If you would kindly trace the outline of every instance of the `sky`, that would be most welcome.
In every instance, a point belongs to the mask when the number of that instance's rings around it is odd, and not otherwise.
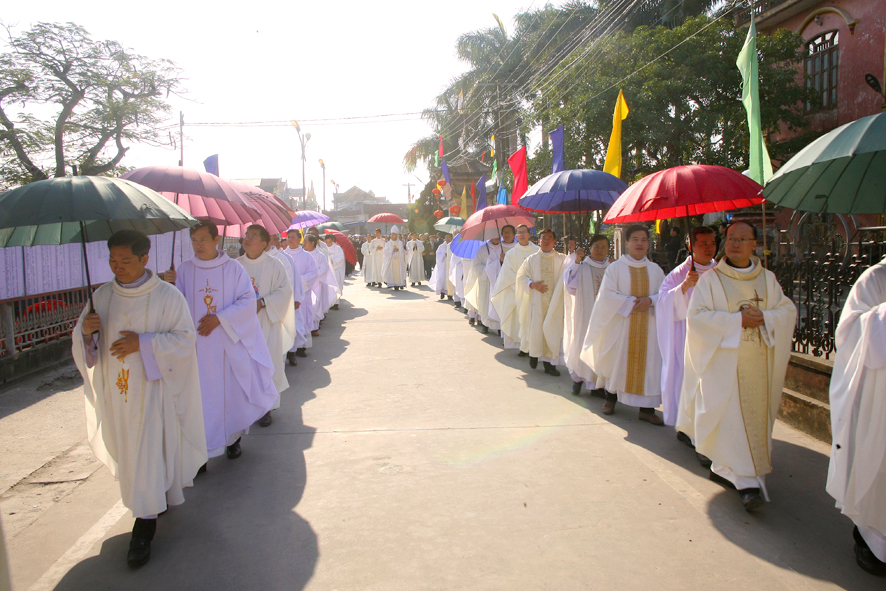
[[[116,41],[144,56],[169,59],[181,68],[187,95],[168,98],[173,110],[170,123],[177,123],[180,110],[185,117],[184,166],[202,169],[204,158],[219,153],[220,175],[226,178],[283,177],[292,189],[302,187],[301,152],[296,131],[287,121],[298,120],[303,131],[312,134],[306,149],[306,177],[322,204],[322,173],[318,159],[326,163],[327,208],[332,209],[333,180],[342,192],[355,185],[400,204],[407,201],[409,182],[415,196],[429,179],[425,168],[406,174],[401,159],[413,142],[434,132],[416,113],[433,105],[433,98],[468,67],[455,57],[455,39],[464,32],[495,26],[493,13],[498,14],[510,32],[514,14],[543,6],[543,0],[450,0],[445,3],[410,1],[271,2],[260,0],[236,4],[162,0],[134,3],[95,1],[84,3],[38,1],[6,3],[1,21],[21,32],[36,22],[73,22],[85,28],[96,39]],[[180,150],[133,145],[123,162],[124,166],[177,165]],[[209,122],[272,122],[284,122],[273,127],[207,127],[187,124]],[[405,113],[370,123],[309,121]]]

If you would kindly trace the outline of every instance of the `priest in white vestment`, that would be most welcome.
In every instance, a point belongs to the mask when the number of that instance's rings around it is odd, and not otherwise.
[[[404,241],[399,238],[399,229],[396,225],[391,228],[390,240],[384,245],[383,254],[384,261],[382,270],[383,282],[394,290],[401,290],[405,288],[407,276],[407,256],[406,247]]]
[[[296,323],[291,274],[287,274],[286,269],[281,261],[266,252],[270,242],[270,237],[266,229],[262,226],[255,224],[248,227],[243,237],[242,246],[247,253],[237,259],[247,271],[257,296],[256,309],[260,325],[274,365],[274,382],[278,395],[275,404],[259,421],[260,427],[267,427],[273,422],[271,411],[280,408],[280,394],[290,386],[285,371],[284,360],[296,339]]]
[[[546,229],[539,234],[539,249],[525,259],[518,271],[515,282],[516,313],[519,318],[521,351],[528,354],[530,367],[535,370],[540,359],[543,363],[545,373],[554,376],[561,375],[555,366],[561,363],[563,334],[563,273],[567,267],[565,255],[555,250],[556,236],[552,230]]]
[[[344,250],[335,242],[335,236],[327,233],[324,238],[329,255],[329,261],[337,283],[338,289],[338,294],[333,304],[332,309],[339,310],[339,302],[343,293],[345,274],[345,257]]]
[[[501,228],[501,240],[497,247],[490,247],[490,255],[487,259],[486,264],[486,274],[489,288],[488,299],[488,303],[485,307],[486,311],[486,316],[482,321],[485,327],[500,334],[501,325],[499,317],[493,305],[491,300],[504,259],[507,253],[517,245],[516,236],[516,228],[511,225],[507,225]],[[495,251],[496,257],[491,253]]]
[[[441,300],[446,299],[453,300],[453,292],[449,290],[451,285],[448,279],[449,271],[448,266],[450,250],[450,245],[453,238],[452,234],[446,234],[443,243],[439,245],[436,251],[436,262],[429,281],[429,285],[434,289],[436,294],[439,295]]]
[[[371,251],[370,242],[368,237],[363,237],[360,249],[363,256],[363,259],[361,265],[361,271],[363,279],[367,287],[373,286],[375,277],[374,264],[374,258]]]
[[[452,251],[450,247],[448,266],[448,282],[453,286],[455,309],[467,312],[464,306],[464,270],[462,264],[463,258]]]
[[[833,440],[826,491],[836,499],[838,508],[854,522],[855,553],[858,565],[869,573],[881,576],[886,575],[886,463],[886,261],[882,261],[863,273],[851,290],[842,311],[836,334],[837,351],[830,384],[830,404]]]
[[[678,414],[683,414],[684,418],[681,422],[684,430],[677,431],[677,439],[694,447],[692,429],[685,408],[695,402],[681,397],[682,391],[687,310],[694,287],[701,275],[713,269],[717,263],[713,258],[717,251],[715,230],[707,226],[699,226],[689,230],[693,253],[667,275],[661,285],[656,310],[657,336],[662,358],[661,389],[662,393],[662,412],[665,425],[676,426]],[[698,457],[708,467],[706,459]]]
[[[661,354],[658,347],[656,325],[654,314],[659,288],[664,277],[662,269],[646,257],[649,246],[649,233],[645,226],[635,225],[624,231],[628,253],[615,261],[605,271],[599,294],[592,310],[589,327],[581,357],[597,375],[603,378],[606,391],[603,413],[609,415],[614,413],[616,402],[639,408],[639,419],[661,427],[664,421],[655,413],[655,409],[661,402]]]
[[[697,451],[712,460],[709,478],[729,488],[738,489],[744,508],[750,512],[760,508],[768,497],[765,485],[765,475],[772,471],[771,460],[772,429],[777,416],[795,325],[796,307],[784,294],[773,273],[763,268],[759,259],[753,256],[757,242],[756,228],[745,222],[734,222],[727,230],[726,255],[712,271],[700,276],[689,302],[682,396],[695,400],[687,412],[694,434]],[[677,430],[686,428],[678,418]]]
[[[411,287],[420,286],[422,281],[425,281],[425,270],[423,257],[424,251],[424,244],[419,238],[418,234],[413,233],[406,245],[408,275]]]
[[[517,228],[516,235],[518,244],[508,251],[501,264],[501,268],[492,291],[491,303],[499,319],[504,342],[504,349],[517,349],[520,345],[520,329],[516,298],[516,278],[521,265],[526,258],[537,251],[539,247],[530,242],[530,234],[528,226],[522,224]],[[527,353],[521,350],[518,355],[526,357]]]
[[[260,326],[256,308],[256,293],[248,274],[242,265],[218,250],[219,238],[216,226],[207,222],[191,228],[191,241],[195,257],[182,263],[176,274],[175,284],[184,295],[193,320],[197,326],[197,354],[202,396],[207,449],[210,458],[226,453],[230,460],[241,456],[241,436],[248,433],[249,426],[267,413],[277,401],[278,394],[273,380],[274,364]]]
[[[326,256],[319,248],[320,241],[316,235],[309,233],[305,236],[303,248],[314,260],[317,267],[317,284],[315,318],[319,312],[320,316],[316,323],[316,327],[314,336],[318,336],[319,326],[328,311],[332,306],[338,296],[338,285],[334,274]]]
[[[489,300],[490,290],[489,279],[486,268],[490,257],[498,258],[501,254],[500,237],[495,237],[485,242],[478,249],[472,261],[472,266],[469,278],[469,284],[466,290],[465,297],[468,307],[476,313],[476,322],[483,330],[484,334],[489,333],[489,327],[486,323],[489,319]]]
[[[564,274],[564,363],[573,382],[572,392],[576,395],[580,394],[583,386],[600,396],[604,396],[604,379],[599,382],[596,375],[587,363],[581,359],[581,354],[590,322],[591,315],[606,269],[609,265],[609,239],[603,235],[594,235],[590,241],[590,256],[586,256],[583,248],[579,248],[574,252],[575,262]]]
[[[194,477],[207,460],[199,375],[197,370],[196,331],[185,301],[180,292],[146,268],[151,242],[144,234],[133,230],[121,230],[108,240],[110,266],[115,278],[97,289],[93,296],[95,310],[84,309],[72,333],[72,354],[84,381],[87,440],[96,457],[105,464],[119,484],[122,502],[136,518],[127,559],[130,566],[141,566],[150,559],[150,547],[156,528],[156,517],[170,506],[184,503],[183,488],[192,486]]]
[[[295,335],[292,346],[286,354],[286,358],[293,367],[297,365],[295,357],[297,351],[311,345],[310,326],[305,322],[305,318],[300,310],[305,295],[300,274],[292,258],[283,250],[279,248],[280,241],[278,235],[271,234],[271,243],[267,251],[269,255],[274,257],[281,262],[293,287],[293,304],[295,320]]]
[[[369,285],[382,287],[383,278],[384,254],[384,249],[386,242],[383,237],[380,229],[375,229],[375,236],[370,242],[369,250],[372,257],[372,280]]]
[[[306,357],[306,350],[312,346],[312,336],[316,336],[315,332],[319,327],[319,320],[323,316],[317,314],[315,302],[318,283],[318,272],[316,262],[301,246],[302,236],[299,229],[290,229],[287,234],[287,241],[288,247],[284,252],[293,262],[294,274],[299,276],[302,286],[301,291],[302,295],[297,310],[297,325],[305,328],[298,331],[301,336],[297,338],[288,356],[291,365],[296,365],[294,356]],[[294,297],[299,291],[294,288]]]

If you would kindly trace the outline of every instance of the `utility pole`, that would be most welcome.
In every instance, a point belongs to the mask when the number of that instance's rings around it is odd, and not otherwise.
[[[318,159],[321,166],[322,172],[323,197],[323,213],[326,209],[325,190],[325,174],[326,168],[323,159]]]
[[[412,193],[411,192],[411,187],[414,185],[411,183],[407,183],[402,185],[407,187],[407,201],[411,203],[411,197]]]

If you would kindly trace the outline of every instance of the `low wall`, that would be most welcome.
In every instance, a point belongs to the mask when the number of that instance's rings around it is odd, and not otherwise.
[[[43,371],[60,364],[70,362],[72,358],[70,337],[63,337],[54,341],[0,358],[0,384],[4,384],[15,379],[18,379],[39,371]]]
[[[828,392],[833,365],[833,361],[800,353],[793,353],[788,366],[779,413],[779,419],[827,443],[832,443],[829,398]]]

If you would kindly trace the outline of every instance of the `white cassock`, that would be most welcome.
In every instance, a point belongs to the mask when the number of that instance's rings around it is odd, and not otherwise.
[[[370,242],[366,241],[361,244],[361,252],[363,255],[363,260],[361,264],[363,281],[368,284],[374,282],[375,275],[373,263],[374,263],[374,258],[371,253],[370,246]]]
[[[608,258],[602,262],[598,262],[587,256],[581,263],[571,265],[564,274],[564,360],[573,382],[583,382],[585,387],[592,390],[602,388],[605,384],[597,382],[597,376],[586,362],[581,359],[581,354],[590,322],[591,315],[606,269],[610,263]]]
[[[881,261],[862,274],[848,295],[836,331],[837,352],[830,384],[830,402],[833,440],[827,485],[827,492],[836,499],[838,508],[853,521],[875,556],[886,563],[886,451],[886,262]]]
[[[686,410],[692,426],[697,451],[712,460],[712,471],[733,483],[737,489],[760,488],[768,501],[764,478],[771,470],[771,451],[772,429],[778,412],[794,329],[796,307],[784,294],[773,273],[763,268],[756,257],[751,257],[752,265],[745,269],[734,269],[723,258],[714,269],[700,278],[689,301],[682,398],[688,396],[695,403]],[[764,326],[756,328],[742,328],[741,309],[752,305],[758,307],[764,314]],[[679,419],[675,428],[683,432],[684,425]]]
[[[302,297],[297,314],[297,322],[303,326],[305,331],[304,338],[305,344],[299,346],[305,348],[311,348],[312,342],[311,331],[319,328],[319,321],[323,316],[317,315],[315,302],[318,282],[318,272],[316,263],[311,255],[300,246],[295,249],[287,248],[284,252],[293,262],[295,272],[299,275],[302,285]],[[299,347],[298,340],[291,350],[293,353]]]
[[[501,252],[501,246],[492,244],[491,241],[486,241],[478,250],[471,262],[471,268],[465,293],[465,298],[468,308],[483,325],[498,330],[498,326],[490,327],[487,323],[489,319],[489,303],[490,287],[486,267],[490,256],[499,257]]]
[[[178,270],[176,284],[184,295],[195,326],[199,326],[200,319],[209,314],[215,314],[221,323],[207,337],[197,335],[197,353],[206,435],[206,444],[210,458],[220,455],[242,435],[248,432],[249,426],[268,412],[276,402],[278,394],[273,380],[274,366],[256,312],[256,296],[248,274],[242,265],[221,252],[214,260],[206,261],[196,258],[183,262]]]
[[[625,255],[609,265],[605,271],[598,296],[593,308],[581,358],[598,377],[603,377],[606,391],[618,394],[618,402],[640,408],[656,408],[661,402],[661,355],[658,347],[655,314],[659,288],[664,277],[662,268],[645,258],[639,261]],[[653,301],[650,308],[642,312],[633,311],[634,301],[647,296]]]
[[[315,310],[315,314],[319,311],[320,317],[316,324],[319,329],[319,320],[322,320],[326,313],[332,306],[339,295],[338,286],[334,273],[329,264],[327,256],[320,250],[319,245],[311,251],[306,251],[315,261],[317,268],[317,278],[318,282],[315,302],[317,306]]]
[[[343,250],[338,244],[333,243],[331,247],[327,247],[329,250],[329,263],[335,277],[338,289],[338,293],[334,303],[338,303],[343,292],[345,273],[345,255]]]
[[[665,278],[659,290],[659,296],[656,308],[657,337],[662,360],[661,386],[663,419],[665,424],[672,427],[676,425],[679,415],[683,415],[682,423],[690,430],[685,433],[694,441],[691,426],[685,408],[694,402],[681,397],[683,377],[687,309],[694,287],[689,287],[684,295],[681,285],[692,268],[692,260],[689,256],[685,261],[673,269]],[[717,261],[713,260],[707,265],[694,265],[700,276],[716,266]]]
[[[184,503],[183,488],[191,486],[198,470],[207,460],[202,404],[195,343],[197,334],[184,298],[176,288],[152,274],[145,284],[127,289],[114,280],[99,287],[93,297],[96,312],[102,321],[98,337],[83,337],[80,327],[89,308],[85,308],[72,333],[72,351],[75,362],[84,380],[87,438],[93,452],[119,482],[122,502],[137,517],[156,515],[166,510],[168,506]],[[120,336],[120,330],[139,333],[139,351],[128,355],[121,363],[108,349]]]
[[[448,274],[448,281],[453,287],[454,301],[460,304],[464,303],[464,279],[463,258],[451,251],[451,244],[449,249]]]
[[[520,267],[527,257],[539,250],[538,246],[530,242],[525,247],[518,243],[508,251],[503,262],[491,295],[491,304],[497,315],[504,338],[504,349],[518,348],[520,343],[520,329],[516,298],[516,278]]]
[[[449,244],[444,242],[436,249],[436,263],[429,281],[429,285],[434,288],[437,295],[453,295],[448,289],[449,284],[448,279],[448,262]]]
[[[258,311],[258,319],[274,365],[274,382],[278,395],[272,410],[280,407],[280,394],[289,387],[284,364],[286,354],[293,346],[296,335],[296,325],[292,281],[281,261],[264,251],[258,258],[250,259],[246,254],[237,259],[245,268],[257,293],[257,297],[265,300],[265,306]]]
[[[382,272],[384,264],[384,248],[387,242],[382,238],[375,238],[370,241],[370,248],[369,248],[372,258],[372,262],[371,266],[373,279],[371,283],[383,283],[383,276]]]
[[[405,286],[407,277],[407,256],[405,244],[401,239],[390,240],[386,243],[383,251],[384,261],[382,273],[383,275],[383,282],[389,287],[398,287]]]
[[[515,283],[515,298],[518,316],[520,320],[520,349],[536,359],[556,365],[561,362],[563,334],[563,273],[567,267],[566,256],[553,250],[546,254],[540,249],[525,259],[518,271]],[[544,281],[548,288],[546,292],[542,293],[529,287],[530,283]]]
[[[410,283],[420,283],[426,280],[424,262],[423,260],[424,246],[423,242],[419,240],[410,240],[406,245],[408,274]]]
[[[302,304],[301,303],[304,298],[304,290],[300,274],[292,258],[283,251],[272,246],[268,249],[268,254],[276,258],[281,262],[292,284],[293,296],[293,309],[294,307],[294,302],[299,302],[299,309],[294,309],[295,327],[295,334],[292,346],[289,350],[294,352],[297,348],[309,346],[311,341],[310,333],[310,329],[305,322],[305,317],[301,311]]]
[[[510,243],[502,242],[496,247],[490,244],[490,254],[487,259],[486,268],[486,273],[489,284],[489,290],[487,312],[487,320],[483,323],[492,330],[500,331],[500,319],[492,303],[492,297],[502,265],[501,255],[510,251],[518,242],[515,241]]]

